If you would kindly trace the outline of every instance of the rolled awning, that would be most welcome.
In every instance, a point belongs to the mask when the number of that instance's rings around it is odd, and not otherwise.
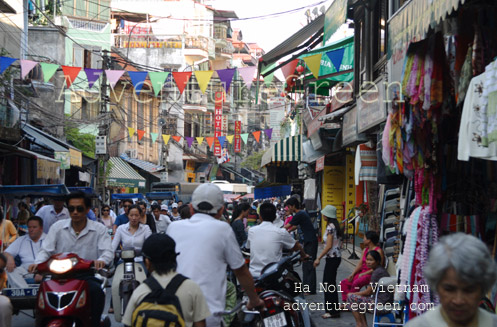
[[[108,160],[110,161],[112,166],[109,174],[107,178],[107,184],[112,187],[137,187],[144,188],[145,186],[146,180],[140,175],[128,164],[119,157],[112,157]]]
[[[302,160],[302,135],[296,135],[283,139],[279,141],[270,148],[263,156],[261,162],[261,168],[268,164],[272,162],[290,162],[294,161],[297,162]]]

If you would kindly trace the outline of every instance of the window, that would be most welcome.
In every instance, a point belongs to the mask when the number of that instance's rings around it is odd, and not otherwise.
[[[155,119],[153,109],[153,101],[150,101],[147,105],[149,113],[149,123],[148,121],[149,131],[150,133],[154,132]],[[150,142],[149,145],[152,146],[153,144],[152,139],[153,138],[149,137]]]
[[[92,120],[97,119],[99,110],[99,102],[94,99],[93,100],[90,96],[87,100],[84,96],[83,98],[82,96],[80,104],[81,108],[81,119],[86,120]]]
[[[393,16],[408,0],[389,0],[390,4],[390,7],[389,18]]]
[[[124,109],[127,111],[127,125],[128,127],[132,127],[136,125],[135,124],[133,117],[133,95],[129,95],[127,98],[127,108]]]
[[[373,37],[372,43],[373,53],[373,64],[374,68],[373,75],[373,79],[378,78],[381,73],[386,62],[387,39],[386,34],[387,6],[388,5],[387,0],[380,0],[376,2],[374,7],[372,23]]]
[[[137,104],[137,130],[144,130],[144,105],[142,101],[138,101]]]
[[[192,115],[187,113],[185,113],[184,130],[184,136],[187,137],[191,137],[192,127]]]

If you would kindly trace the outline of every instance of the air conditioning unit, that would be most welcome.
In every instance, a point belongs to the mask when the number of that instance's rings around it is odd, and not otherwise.
[[[129,149],[126,151],[126,155],[127,154],[129,158],[136,159],[138,157],[138,153],[136,149]]]

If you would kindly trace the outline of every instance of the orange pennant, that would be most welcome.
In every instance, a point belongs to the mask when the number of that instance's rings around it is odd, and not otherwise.
[[[172,136],[172,137],[175,141],[179,143],[181,140],[181,136]]]
[[[256,131],[251,133],[253,134],[253,135],[257,142],[259,143],[260,139],[261,131]]]
[[[180,92],[180,94],[182,94],[188,82],[192,75],[192,72],[173,72],[172,74],[176,84]]]
[[[68,88],[70,87],[76,78],[79,73],[81,69],[81,67],[77,67],[67,66],[62,65],[63,74],[64,74],[66,80],[66,84]]]
[[[211,148],[214,142],[215,138],[213,137],[205,137],[205,139],[209,147],[210,148]]]
[[[145,131],[143,130],[138,130],[136,131],[138,136],[138,140],[141,140],[143,137],[145,133]]]

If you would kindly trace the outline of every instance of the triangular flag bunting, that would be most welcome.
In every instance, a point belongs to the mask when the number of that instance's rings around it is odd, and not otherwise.
[[[0,74],[4,72],[11,64],[17,60],[16,58],[12,58],[8,57],[0,56]]]
[[[250,89],[253,81],[254,79],[255,72],[257,68],[257,66],[247,66],[249,67],[238,68],[238,71],[240,75],[247,87],[247,89]]]
[[[170,139],[170,135],[168,135],[162,134],[162,137],[165,145],[167,145]]]
[[[157,97],[163,86],[169,74],[169,72],[149,72],[148,74],[150,81],[151,81],[155,96]]]
[[[285,80],[287,83],[288,84],[290,79],[290,82],[293,77],[296,77],[295,72],[296,67],[299,61],[299,59],[294,59],[296,60],[293,60],[282,67],[281,66],[281,70],[285,78]]]
[[[132,138],[134,136],[135,132],[135,128],[129,127],[128,126],[129,137]]]
[[[264,76],[264,84],[267,86],[265,87],[269,87],[272,82],[274,78],[274,72],[271,73],[271,74]],[[264,74],[266,72],[272,70],[275,66],[276,68],[276,62],[267,67],[265,66],[261,69],[261,73]]]
[[[43,73],[44,82],[47,83],[48,83],[59,67],[60,66],[56,64],[44,63],[40,63],[41,68]]]
[[[88,85],[90,89],[92,88],[95,82],[99,79],[103,72],[103,70],[97,69],[85,68],[84,70],[86,74],[88,82]]]
[[[192,146],[194,139],[193,137],[185,137],[185,139],[187,142],[188,147],[190,148]]]
[[[194,71],[194,73],[200,88],[203,94],[204,94],[207,88],[212,76],[214,72],[215,71]]]
[[[345,50],[345,48],[341,48],[333,51],[330,51],[326,53],[336,70],[336,72],[339,72],[340,71],[340,67],[342,62]]]
[[[180,94],[182,94],[190,78],[191,78],[192,72],[173,72],[172,74],[176,84],[180,92]]]
[[[245,134],[240,134],[240,136],[244,143],[247,144],[249,134],[247,133],[243,133]]]
[[[231,144],[232,144],[234,137],[234,135],[228,135],[230,136],[226,136],[226,138],[230,145]]]
[[[155,143],[158,137],[158,133],[152,133],[151,131],[150,135],[152,140],[152,143]]]
[[[205,139],[209,147],[210,148],[211,148],[214,142],[214,139],[216,138],[212,137],[205,137]]]
[[[145,133],[145,131],[143,130],[137,130],[138,140],[140,141],[143,137]]]
[[[204,137],[196,137],[196,138],[198,145],[201,145],[203,143]]]
[[[218,136],[217,138],[221,147],[223,147],[226,140],[226,136]]]
[[[271,139],[272,135],[272,130],[273,132],[272,128],[270,129],[265,129],[264,131],[268,139]]]
[[[66,80],[66,84],[68,88],[70,87],[76,78],[79,73],[81,69],[81,67],[66,66],[62,65],[62,69]]]
[[[251,133],[253,134],[253,135],[257,142],[259,143],[261,134],[261,131],[256,131]]]
[[[21,74],[21,79],[24,79],[28,74],[38,63],[34,61],[28,60],[20,60]]]
[[[321,64],[321,60],[322,54],[320,53],[321,54],[317,54],[303,58],[307,66],[315,78],[318,79]]]
[[[148,72],[136,72],[128,71],[128,76],[129,74],[132,83],[135,89],[136,94],[139,95],[142,88],[144,84],[145,79],[147,78]]]
[[[112,89],[113,88],[114,88],[116,84],[125,72],[124,70],[105,70],[105,73],[108,81]]]
[[[237,69],[224,69],[222,70],[218,70],[216,71],[220,79],[221,83],[224,87],[226,93],[228,93],[228,91],[230,88],[231,83],[236,70]]]
[[[178,143],[180,143],[181,139],[181,136],[172,136],[173,139]]]

